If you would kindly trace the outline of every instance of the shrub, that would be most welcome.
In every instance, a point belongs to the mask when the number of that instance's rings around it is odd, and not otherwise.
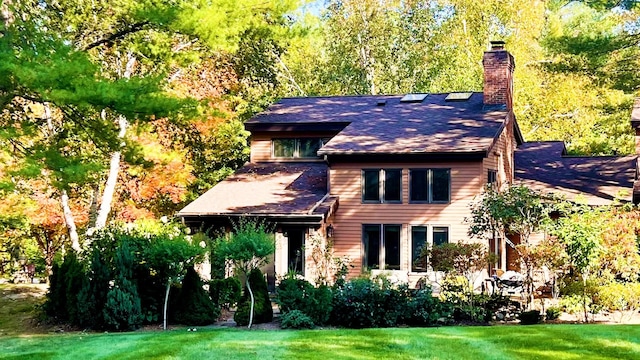
[[[637,313],[640,308],[640,283],[612,283],[598,288],[598,303],[605,309],[611,312],[620,312],[619,323],[624,320],[625,315],[631,317],[633,313]]]
[[[109,291],[107,295],[107,300],[103,312],[104,320],[107,327],[116,330],[129,330],[137,328],[142,322],[142,317],[140,301],[135,283],[132,280],[132,272],[133,256],[127,242],[123,242],[118,249],[116,253],[115,265],[116,265],[114,286]]]
[[[559,318],[562,312],[562,309],[558,307],[550,307],[546,309],[546,317],[545,317],[547,321],[551,321],[555,320]]]
[[[541,313],[537,310],[532,310],[530,311],[526,311],[521,313],[520,316],[520,323],[523,325],[528,325],[537,324],[541,322],[542,321],[542,317]]]
[[[182,287],[178,297],[178,307],[175,311],[175,320],[179,323],[187,325],[207,325],[215,322],[220,314],[220,310],[214,304],[207,293],[203,288],[203,284],[200,277],[193,267],[189,267],[182,282]]]
[[[87,326],[93,328],[100,328],[104,327],[103,309],[107,301],[107,297],[109,290],[109,283],[112,278],[111,271],[98,248],[92,248],[89,269],[84,279],[82,289],[78,295],[78,307],[77,311],[78,317],[78,324],[82,326]]]
[[[258,269],[253,269],[249,274],[249,281],[254,295],[255,301],[254,316],[253,323],[260,323],[271,322],[273,319],[273,311],[267,288],[266,281],[262,272]],[[250,295],[245,286],[242,298],[239,303],[235,314],[234,315],[234,321],[241,326],[248,325],[249,321],[249,315],[251,303],[250,299]]]
[[[440,321],[449,319],[451,316],[451,307],[447,304],[440,302],[437,298],[432,295],[432,291],[430,287],[423,288],[412,291],[408,300],[407,305],[401,319],[399,321],[407,325],[414,326],[432,326],[436,324]]]
[[[306,314],[317,324],[323,324],[328,321],[332,308],[332,294],[331,289],[324,285],[322,285],[316,288],[304,279],[298,279],[294,277],[289,277],[282,280],[278,286],[276,300],[283,314],[295,310],[299,310]]]
[[[58,266],[54,264],[53,269],[53,273],[50,279],[50,287],[47,296],[47,301],[44,308],[47,315],[59,321],[69,321],[74,324],[78,322],[78,294],[82,291],[85,274],[83,266],[78,260],[75,252],[72,251],[66,255],[62,264]]]
[[[331,322],[336,325],[352,328],[383,327],[396,326],[402,318],[406,308],[408,299],[406,286],[400,289],[394,288],[384,279],[375,281],[367,278],[360,278],[346,282],[343,286],[335,288],[333,294],[333,307],[331,315]]]
[[[209,291],[212,301],[219,307],[228,309],[236,305],[240,299],[242,294],[242,286],[239,280],[233,276],[229,278],[219,279],[214,279],[209,282]]]
[[[299,310],[292,310],[287,312],[282,315],[281,327],[284,329],[311,329],[314,327],[314,323],[312,319],[303,312]]]

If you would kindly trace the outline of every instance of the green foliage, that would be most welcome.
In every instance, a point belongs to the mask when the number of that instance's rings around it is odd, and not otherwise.
[[[548,321],[552,321],[558,319],[562,313],[562,308],[553,306],[546,309],[545,320]]]
[[[312,329],[315,325],[312,319],[303,312],[299,310],[293,310],[287,312],[282,315],[281,326],[284,329]]]
[[[242,286],[239,280],[233,276],[228,278],[220,279],[214,279],[209,282],[209,293],[212,300],[219,307],[228,309],[232,307],[236,306],[242,295]]]
[[[253,315],[256,314],[256,322],[267,322],[272,320],[272,310],[264,278],[259,279],[255,273],[258,269],[275,250],[275,240],[273,235],[265,224],[242,219],[234,227],[234,232],[227,237],[222,237],[216,240],[214,250],[220,258],[230,260],[234,265],[246,278],[246,285],[243,297],[238,305],[238,309],[234,317],[237,323],[251,326]],[[260,290],[253,291],[252,276],[262,289],[264,285],[264,291]],[[250,314],[253,306],[254,313]],[[250,299],[253,292],[254,299]]]
[[[44,306],[45,311],[48,316],[58,321],[63,322],[69,321],[73,323],[78,321],[78,294],[82,291],[85,275],[83,266],[79,261],[75,252],[71,251],[65,257],[63,262],[59,265],[55,264],[50,280],[50,286],[47,295],[47,300]]]
[[[325,285],[321,285],[317,288],[305,280],[294,277],[287,277],[280,282],[277,289],[276,303],[279,305],[280,309],[283,314],[296,310],[300,311],[311,318],[314,323],[320,325],[327,323],[332,310],[332,293],[330,288]]]
[[[97,329],[104,327],[103,314],[104,307],[107,302],[108,296],[110,289],[109,283],[112,278],[112,270],[98,247],[94,247],[91,251],[91,256],[88,271],[84,280],[82,289],[78,295],[78,324],[82,326]]]
[[[618,283],[616,282],[598,287],[597,294],[598,294],[597,301],[607,312],[620,312],[619,322],[623,322],[625,316],[631,317],[633,314],[637,314],[640,309],[640,283]]]
[[[273,319],[273,311],[267,287],[266,281],[263,274],[259,269],[255,268],[248,274],[248,282],[252,290],[255,299],[253,323],[262,323],[271,322]],[[244,326],[249,324],[251,305],[248,289],[245,287],[242,298],[240,300],[236,311],[234,315],[234,320],[239,326]]]
[[[143,318],[141,308],[140,300],[135,282],[134,282],[132,270],[134,259],[132,252],[127,243],[123,241],[120,245],[116,253],[115,264],[115,277],[114,284],[107,294],[107,300],[104,306],[103,313],[105,324],[108,328],[123,331],[135,329],[142,323]]]
[[[434,297],[430,287],[412,290],[402,316],[399,322],[411,326],[433,326],[440,323],[442,319],[447,320],[450,316],[451,307],[447,304],[438,300],[438,298]]]
[[[578,316],[584,311],[584,305],[586,304],[588,313],[592,311],[591,310],[592,300],[588,297],[584,301],[581,294],[572,294],[560,297],[559,305],[566,313]]]
[[[246,220],[242,220],[236,224],[235,223],[233,232],[227,237],[222,237],[217,240],[214,250],[222,257],[232,261],[243,273],[247,274],[252,270],[265,262],[267,257],[275,251],[275,240],[267,225]]]
[[[525,325],[532,325],[540,323],[542,320],[542,314],[537,310],[533,310],[529,311],[526,311],[521,313],[519,319],[520,317],[520,324]]]
[[[349,280],[342,286],[335,287],[333,291],[333,310],[331,314],[330,322],[335,325],[351,328],[386,327],[392,327],[404,323],[419,326],[426,326],[435,325],[439,319],[449,317],[451,313],[448,306],[442,305],[438,299],[432,296],[430,288],[412,291],[405,283],[396,287],[391,285],[388,280],[379,278],[373,280],[366,278]]]
[[[502,191],[487,187],[479,200],[471,204],[471,218],[465,219],[469,226],[469,236],[483,238],[494,236],[494,232],[505,234],[520,234],[523,242],[527,242],[530,235],[540,229],[549,219],[549,213],[552,209],[545,203],[542,194],[523,185],[511,185]]]
[[[204,289],[202,280],[193,267],[187,269],[186,274],[182,282],[182,287],[178,296],[177,302],[180,306],[175,312],[175,319],[178,323],[186,325],[208,325],[214,323],[220,314],[220,309],[213,303]]]

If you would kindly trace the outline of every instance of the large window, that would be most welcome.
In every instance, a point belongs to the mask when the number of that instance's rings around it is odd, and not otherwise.
[[[326,141],[320,138],[290,138],[286,139],[272,139],[272,157],[277,158],[317,158],[317,152]]]
[[[417,203],[448,203],[450,200],[450,169],[433,168],[435,169],[410,169],[410,201]]]
[[[374,225],[363,225],[363,268],[369,269],[396,270],[400,270],[400,235],[401,225],[386,225],[376,224]]]
[[[402,169],[366,169],[362,171],[362,202],[383,203],[401,203],[402,189]]]
[[[424,260],[419,258],[422,250],[425,246],[435,246],[444,244],[449,242],[449,228],[445,226],[434,226],[430,227],[426,226],[412,226],[411,229],[411,271],[416,272],[426,272],[428,268]]]

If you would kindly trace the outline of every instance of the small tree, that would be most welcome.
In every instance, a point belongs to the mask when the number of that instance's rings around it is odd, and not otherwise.
[[[268,256],[274,253],[275,249],[275,243],[273,234],[269,232],[267,226],[263,223],[246,220],[242,220],[234,226],[234,231],[227,237],[222,237],[217,240],[215,250],[219,255],[233,263],[236,269],[244,275],[246,287],[249,293],[251,301],[250,313],[248,327],[251,328],[254,314],[255,300],[254,295],[249,280],[249,274],[252,270],[257,268],[264,264]]]
[[[186,269],[199,259],[204,253],[204,249],[197,244],[193,244],[179,230],[177,234],[161,233],[154,236],[148,247],[145,250],[145,257],[149,263],[149,267],[157,272],[158,276],[166,282],[166,288],[163,312],[163,329],[166,330],[167,324],[167,311],[171,284],[178,281],[180,277],[184,275]]]
[[[421,252],[420,258],[429,263],[433,270],[443,272],[448,276],[453,275],[461,275],[467,280],[467,286],[463,289],[463,293],[468,300],[470,308],[474,307],[473,295],[474,285],[480,272],[490,263],[494,260],[492,255],[487,252],[484,245],[477,243],[446,243],[429,248],[425,247]]]
[[[528,306],[533,303],[533,282],[534,258],[530,256],[530,236],[541,229],[549,221],[549,213],[552,209],[548,202],[554,199],[546,199],[538,192],[522,185],[511,185],[502,191],[497,191],[491,187],[487,187],[480,200],[471,204],[471,218],[466,220],[470,225],[468,234],[473,237],[491,238],[498,234],[505,235],[519,234],[521,243],[517,246],[510,242],[509,243],[517,252],[525,271],[525,289]]]
[[[571,206],[564,216],[560,218],[552,232],[564,245],[572,267],[580,273],[583,281],[582,298],[585,322],[588,322],[587,297],[587,281],[593,270],[598,267],[598,257],[602,249],[601,232],[602,234],[602,220],[603,218],[601,209],[593,209],[585,205],[581,205],[576,207]]]

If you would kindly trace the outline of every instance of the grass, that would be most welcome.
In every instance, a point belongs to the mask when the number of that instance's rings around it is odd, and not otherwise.
[[[42,302],[42,297],[32,296],[43,289],[33,286],[0,285],[0,359],[196,359],[201,358],[230,360],[241,359],[481,359],[640,359],[640,325],[545,325],[523,326],[515,325],[471,327],[411,328],[349,330],[323,330],[291,331],[199,328],[198,332],[187,332],[184,328],[165,332],[157,331],[142,331],[127,333],[44,333],[53,327],[35,327],[31,319],[35,314],[35,306]]]
[[[42,285],[28,285],[0,284],[0,335],[10,335],[15,334],[40,332],[44,329],[36,327],[33,320],[36,316],[37,312],[36,308],[42,304],[44,300],[44,294],[46,287]]]
[[[450,327],[434,328],[408,328],[349,330],[270,331],[260,330],[249,331],[240,329],[200,329],[197,333],[184,330],[100,334],[96,333],[86,333],[6,336],[0,338],[0,358],[5,359],[181,359],[203,358],[216,359],[354,359],[531,359],[640,359],[640,326],[626,325],[536,325],[531,326]]]

